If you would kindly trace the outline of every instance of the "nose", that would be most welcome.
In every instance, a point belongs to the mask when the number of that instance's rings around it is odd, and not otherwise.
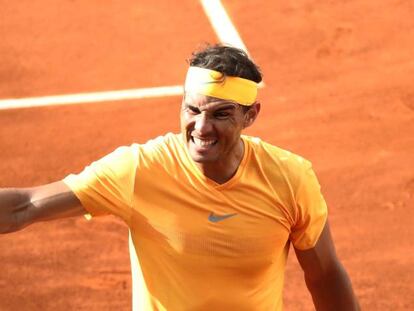
[[[203,135],[207,134],[212,131],[213,125],[212,127],[211,119],[210,121],[207,115],[203,113],[200,113],[197,117],[195,121],[194,129],[199,135]]]

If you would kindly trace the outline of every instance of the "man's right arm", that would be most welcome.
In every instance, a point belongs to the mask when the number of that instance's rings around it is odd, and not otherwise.
[[[67,185],[62,180],[54,183],[32,188],[8,188],[0,189],[0,234],[17,231],[35,222],[45,221],[75,216],[80,216],[87,213],[81,204],[79,200]]]

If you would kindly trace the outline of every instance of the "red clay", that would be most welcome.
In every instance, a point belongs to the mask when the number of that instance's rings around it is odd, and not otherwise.
[[[255,60],[263,67],[266,87],[261,90],[262,112],[257,122],[248,132],[306,157],[313,162],[330,209],[330,222],[338,253],[349,273],[363,310],[414,310],[413,228],[414,210],[414,117],[413,56],[414,48],[414,9],[409,1],[337,1],[299,1],[289,2],[225,0],[225,5]],[[175,84],[182,82],[186,68],[184,60],[198,42],[214,40],[214,35],[199,5],[191,0],[174,7],[169,1],[152,1],[152,7],[128,1],[98,6],[97,2],[63,2],[58,5],[45,0],[37,3],[19,1],[7,6],[0,22],[0,72],[4,82],[0,88],[0,97],[18,97]],[[130,274],[127,244],[127,227],[114,218],[108,217],[88,222],[79,218],[34,225],[21,232],[0,236],[0,310],[130,310]],[[120,145],[141,142],[166,132],[178,130],[179,97],[143,101],[0,111],[0,186],[28,186],[54,181],[79,170],[85,165]],[[286,310],[314,310],[293,252],[288,263],[284,296]],[[156,61],[167,58],[165,65]]]

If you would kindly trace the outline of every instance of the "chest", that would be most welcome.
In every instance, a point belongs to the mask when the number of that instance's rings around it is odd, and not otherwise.
[[[134,208],[132,220],[136,236],[147,241],[152,241],[177,253],[207,256],[226,257],[276,256],[286,245],[290,233],[289,216],[284,202],[280,202],[268,189],[241,184],[230,189],[218,190],[177,180],[171,180],[164,178],[161,182],[150,185],[142,185],[142,191],[137,191],[134,200]]]

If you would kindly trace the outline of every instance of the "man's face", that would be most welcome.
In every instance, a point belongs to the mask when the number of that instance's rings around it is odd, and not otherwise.
[[[226,161],[226,159],[230,159],[240,145],[240,137],[242,129],[246,126],[246,116],[239,104],[233,102],[203,95],[190,93],[185,93],[181,109],[181,130],[191,157],[196,163],[209,163],[217,161]]]

